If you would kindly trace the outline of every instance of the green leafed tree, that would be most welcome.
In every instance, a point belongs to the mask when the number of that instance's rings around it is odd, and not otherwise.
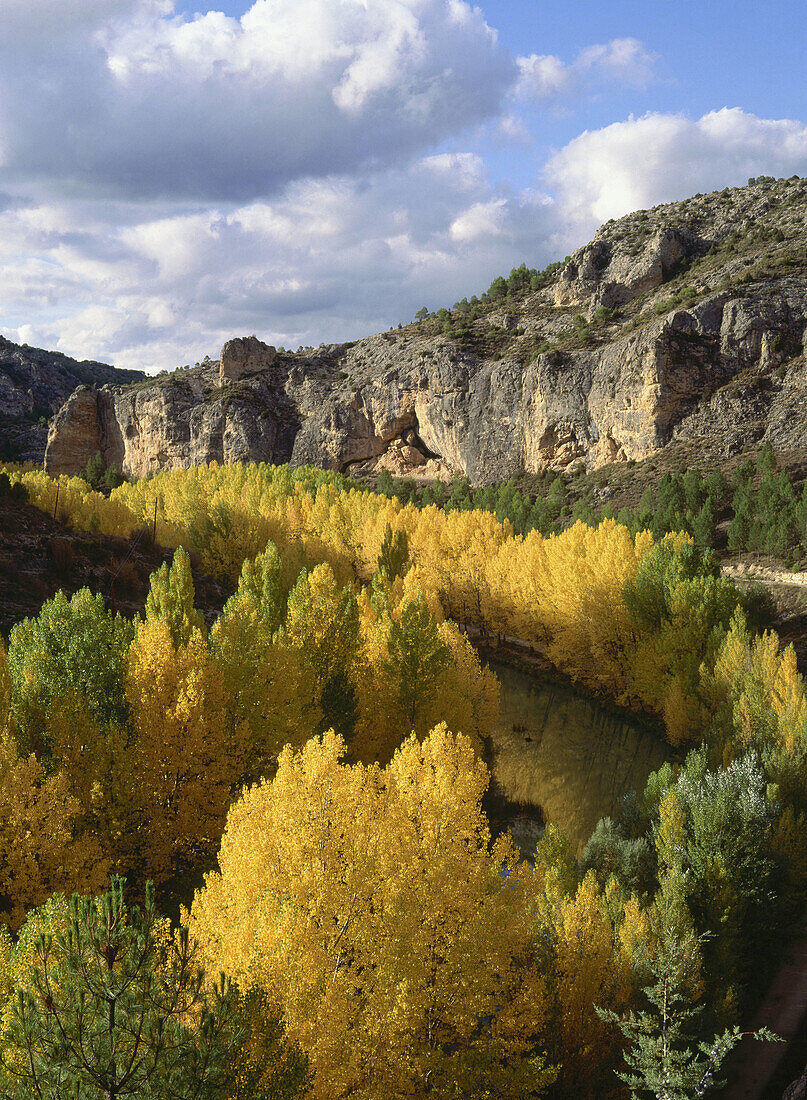
[[[619,1027],[628,1044],[624,1057],[626,1071],[617,1071],[617,1076],[628,1085],[632,1100],[695,1100],[722,1086],[721,1069],[727,1057],[744,1036],[738,1026],[730,1027],[704,1041],[697,1038],[699,1021],[705,1009],[696,1000],[700,968],[700,949],[703,938],[680,928],[675,920],[665,919],[662,924],[660,945],[650,962],[652,981],[643,989],[648,1008],[621,1016],[609,1010],[596,1009],[602,1019]],[[771,1040],[778,1038],[765,1029],[753,1034],[753,1038]]]
[[[399,617],[390,618],[387,640],[388,653],[387,672],[396,701],[411,730],[417,728],[419,718],[432,697],[440,677],[451,662],[450,653],[439,632],[438,626],[422,596],[418,595],[403,602]]]
[[[8,670],[11,683],[11,711],[22,746],[45,752],[50,750],[45,733],[51,724],[51,714],[67,698],[80,700],[94,718],[101,723],[123,721],[127,711],[125,700],[125,669],[126,655],[133,636],[132,623],[106,610],[103,597],[83,588],[69,599],[61,592],[45,603],[37,619],[26,619],[11,630],[8,651]]]
[[[151,585],[145,607],[147,621],[158,619],[168,622],[175,648],[188,645],[192,631],[203,627],[203,617],[194,607],[194,588],[189,556],[181,546],[175,553],[170,569],[166,562],[151,577]]]

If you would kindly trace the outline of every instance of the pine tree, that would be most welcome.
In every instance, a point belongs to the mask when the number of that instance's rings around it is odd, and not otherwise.
[[[234,1025],[234,991],[223,980],[209,999],[204,990],[204,974],[197,964],[196,949],[183,929],[174,939],[156,910],[152,888],[147,887],[144,908],[125,905],[123,878],[112,878],[110,891],[97,899],[73,895],[66,927],[41,933],[34,946],[32,974],[17,990],[3,1044],[0,1095],[5,1100],[31,1100],[34,1096],[68,1100],[121,1100],[130,1096],[145,1100],[211,1100],[222,1095],[228,1084],[229,1068],[242,1036]]]

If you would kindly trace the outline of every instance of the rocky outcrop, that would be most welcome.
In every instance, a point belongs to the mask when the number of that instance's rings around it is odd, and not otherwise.
[[[791,1083],[787,1088],[782,1096],[782,1100],[807,1100],[807,1069],[800,1077]]]
[[[98,452],[104,452],[98,396],[91,387],[83,386],[76,389],[54,419],[48,466],[49,472],[55,476],[75,473],[84,470],[88,461]]]
[[[246,375],[253,374],[269,368],[278,356],[275,348],[260,341],[255,335],[244,338],[235,338],[225,343],[221,351],[219,379],[221,385],[228,381],[237,381]]]
[[[93,445],[135,477],[166,467],[252,459],[313,465],[345,471],[379,468],[404,474],[464,472],[474,484],[503,480],[517,473],[642,459],[676,441],[709,438],[712,453],[732,454],[767,440],[782,450],[807,446],[805,335],[807,331],[807,179],[745,188],[635,214],[604,226],[590,244],[573,255],[554,282],[498,309],[494,305],[460,337],[442,334],[440,323],[427,321],[355,342],[295,354],[277,351],[254,337],[229,341],[216,361],[135,387],[105,387],[94,395],[81,394],[53,421],[46,460],[47,469],[77,468]],[[76,440],[83,434],[91,441],[82,449]]]
[[[607,239],[597,239],[580,251],[566,264],[559,277],[554,294],[555,304],[559,306],[586,304],[593,308],[600,306],[616,308],[629,302],[639,295],[662,285],[683,261],[705,253],[710,245],[691,234],[669,226],[655,233],[644,246],[637,250],[626,251],[618,249]]]
[[[107,383],[127,384],[145,377],[142,372],[118,370],[105,364],[89,361],[78,362],[62,354],[15,344],[0,336],[0,457],[42,463],[48,434],[47,421],[81,384],[97,386]]]

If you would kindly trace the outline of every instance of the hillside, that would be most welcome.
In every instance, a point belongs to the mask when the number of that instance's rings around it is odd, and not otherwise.
[[[676,442],[708,440],[711,450],[726,457],[767,441],[785,454],[806,444],[804,338],[807,323],[807,179],[761,181],[636,213],[603,225],[589,245],[542,273],[516,269],[509,280],[497,279],[486,294],[396,330],[344,345],[281,353],[252,337],[228,342],[217,361],[130,386],[79,391],[60,412],[51,428],[46,467],[54,473],[78,471],[96,450],[134,476],[212,460],[308,463],[349,472],[380,468],[434,477],[461,471],[475,484],[499,481],[521,471],[593,469],[615,461],[641,460]]]
[[[38,615],[44,602],[61,590],[70,595],[84,587],[104,596],[109,606],[130,617],[143,612],[151,575],[165,561],[171,561],[173,552],[152,545],[147,537],[125,539],[76,531],[26,502],[0,494],[0,636],[7,638],[12,626],[24,618]],[[195,570],[195,584],[200,608],[208,617],[219,613],[227,594],[220,585]]]
[[[142,372],[117,369],[108,365],[92,361],[77,361],[59,353],[17,345],[0,336],[0,458],[41,463],[44,457],[47,434],[47,422],[79,385],[127,384],[146,377]]]

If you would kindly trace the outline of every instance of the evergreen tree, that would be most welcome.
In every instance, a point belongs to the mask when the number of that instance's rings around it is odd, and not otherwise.
[[[91,485],[93,489],[98,489],[101,485],[105,467],[100,452],[97,452],[88,460],[85,471],[85,480]]]
[[[715,514],[711,499],[707,497],[692,521],[692,533],[696,546],[700,549],[708,549],[714,547],[715,535]]]
[[[155,909],[153,890],[147,886],[144,908],[124,904],[124,879],[112,878],[110,890],[99,899],[73,895],[66,927],[42,933],[34,944],[32,973],[10,1006],[10,1021],[4,1036],[0,1082],[2,1100],[30,1100],[36,1096],[50,1100],[121,1100],[130,1096],[145,1100],[209,1100],[223,1095],[240,1036],[234,1024],[233,992],[223,980],[209,1001],[204,992],[204,973],[196,964],[196,949],[183,929],[174,940]]]

